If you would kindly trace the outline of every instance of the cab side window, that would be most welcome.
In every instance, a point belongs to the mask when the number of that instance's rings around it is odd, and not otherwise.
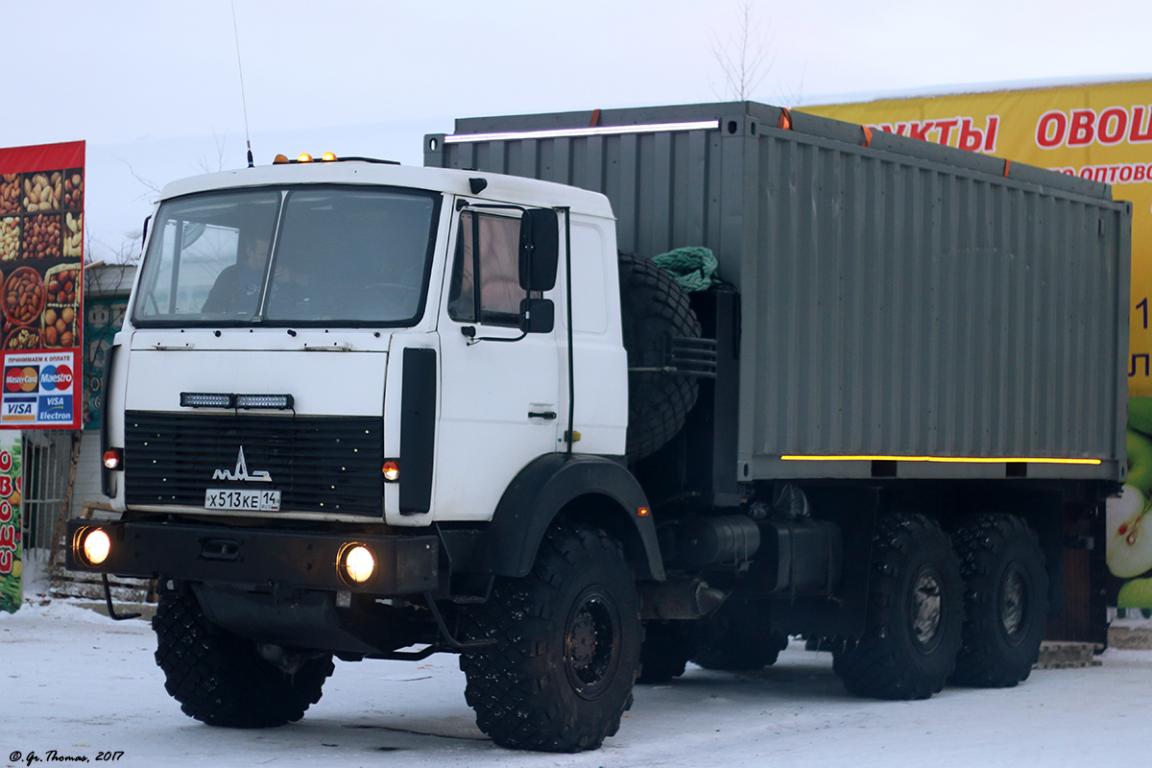
[[[519,284],[519,218],[465,211],[459,217],[459,229],[449,294],[448,312],[451,319],[463,322],[516,326],[519,321],[520,302],[526,296]],[[474,241],[478,231],[479,240],[478,259],[474,259]],[[476,315],[477,301],[476,290],[479,285],[479,319]],[[473,272],[479,270],[479,281]]]

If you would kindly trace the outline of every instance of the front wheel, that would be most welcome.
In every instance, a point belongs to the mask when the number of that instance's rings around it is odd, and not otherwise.
[[[643,633],[639,615],[640,605],[632,573],[617,542],[600,529],[560,523],[545,535],[532,572],[523,578],[499,578],[488,603],[473,614],[470,637],[497,640],[494,648],[460,655],[460,666],[467,678],[466,700],[476,713],[477,726],[502,747],[558,752],[573,752],[598,748],[605,738],[615,734],[630,698],[638,667]]]
[[[874,534],[867,623],[864,636],[834,653],[834,669],[850,693],[885,699],[924,699],[941,690],[955,666],[960,645],[963,614],[962,583],[958,564],[949,539],[936,523],[919,514],[893,514],[880,521]]]
[[[291,673],[281,670],[261,657],[254,642],[228,632],[208,621],[194,595],[185,592],[162,594],[152,625],[158,640],[155,660],[164,673],[166,691],[179,702],[185,714],[212,726],[255,728],[278,726],[301,719],[308,707],[320,700],[322,685],[334,669],[331,654],[318,654],[304,661]]]

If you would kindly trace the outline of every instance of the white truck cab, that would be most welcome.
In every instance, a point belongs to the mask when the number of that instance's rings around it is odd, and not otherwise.
[[[600,194],[531,179],[361,161],[282,164],[204,176],[169,184],[157,206],[124,329],[116,336],[107,447],[126,451],[112,485],[116,509],[177,515],[323,520],[414,527],[437,521],[488,521],[513,478],[537,457],[565,451],[570,409],[568,326],[570,316],[577,393],[573,453],[623,456],[627,422],[626,359],[620,333],[614,222],[607,200]],[[567,310],[567,270],[559,269],[550,288],[531,294],[552,304],[554,324],[525,334],[521,323],[520,228],[524,209],[543,210],[570,230],[572,292],[581,297]],[[401,441],[406,408],[425,407],[420,454],[410,456]],[[390,483],[379,470],[385,460],[396,461],[399,478]],[[474,292],[474,266],[480,269],[479,293]]]

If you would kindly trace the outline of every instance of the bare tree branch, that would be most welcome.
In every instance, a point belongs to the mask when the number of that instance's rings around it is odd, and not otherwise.
[[[774,65],[775,58],[769,59],[769,45],[759,28],[751,0],[742,0],[737,13],[737,31],[726,41],[715,39],[712,46],[713,55],[722,73],[727,92],[720,96],[742,101],[749,100]]]
[[[136,181],[146,188],[150,192],[158,195],[162,189],[157,183],[138,174],[130,162],[121,157],[117,156],[116,159],[124,165]]]
[[[202,173],[215,173],[223,170],[225,149],[227,141],[226,135],[218,134],[213,130],[213,140],[216,152],[216,156],[215,163],[211,163],[208,159],[202,156],[199,159],[196,166]]]

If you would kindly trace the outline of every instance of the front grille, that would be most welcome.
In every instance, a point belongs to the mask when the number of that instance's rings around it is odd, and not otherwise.
[[[232,414],[218,415],[130,411],[126,413],[125,478],[126,502],[130,505],[175,505],[203,507],[207,488],[228,488],[281,491],[281,510],[381,516],[382,484],[382,420],[378,418],[266,416]],[[235,472],[242,446],[248,474],[267,470],[272,482],[250,482],[213,479],[215,471]]]

